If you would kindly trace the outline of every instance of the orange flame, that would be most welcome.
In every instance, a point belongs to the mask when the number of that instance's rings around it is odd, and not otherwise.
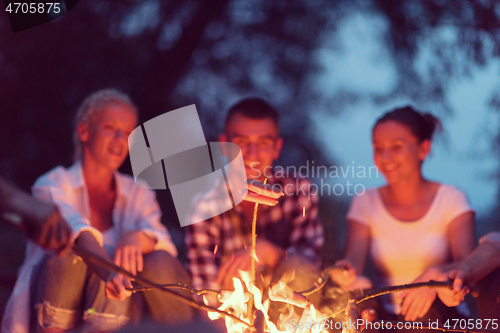
[[[252,306],[263,313],[265,326],[265,332],[276,333],[294,333],[304,332],[319,333],[321,330],[318,324],[307,330],[300,329],[296,330],[290,325],[291,319],[296,319],[300,322],[319,322],[327,317],[315,309],[306,297],[293,291],[287,284],[290,280],[294,278],[294,274],[285,278],[269,289],[269,296],[267,300],[263,301],[263,293],[251,280],[250,272],[242,271],[238,271],[242,279],[233,278],[234,291],[224,290],[218,293],[218,300],[223,303],[218,310],[226,311],[248,323],[251,324],[253,320],[252,315],[248,313]],[[271,301],[277,301],[289,304],[289,313],[280,315],[277,325],[271,321],[268,313]],[[249,332],[249,328],[231,318],[227,317],[225,319],[226,328],[228,333],[244,333]],[[293,310],[294,305],[295,306],[305,309],[300,317]],[[213,320],[220,318],[219,313],[209,312],[208,317]],[[244,292],[243,283],[248,291]],[[205,304],[208,304],[208,300],[204,297]],[[253,298],[253,304],[250,303]]]

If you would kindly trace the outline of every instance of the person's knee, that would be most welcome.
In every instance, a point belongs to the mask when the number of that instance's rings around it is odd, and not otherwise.
[[[84,274],[86,271],[86,266],[82,259],[70,252],[67,252],[59,255],[53,254],[46,257],[44,262],[42,265],[42,271],[51,271],[52,275],[63,276],[67,275],[71,276],[75,276],[75,270],[80,271]]]
[[[69,309],[68,311],[76,308],[80,303],[86,278],[87,269],[85,264],[77,257],[70,253],[66,253],[59,256],[55,255],[46,257],[38,272],[34,273],[33,286],[35,293],[35,305],[46,304],[51,304],[53,308]]]
[[[65,309],[52,306],[49,302],[45,301],[39,304],[35,305],[37,326],[38,330],[44,329],[55,328],[63,330],[67,330],[71,329],[75,327],[79,319],[79,313],[77,310]]]
[[[144,265],[143,270],[139,275],[156,283],[189,283],[190,281],[189,274],[178,260],[167,252],[159,250],[161,251],[155,251],[148,254],[144,255]]]

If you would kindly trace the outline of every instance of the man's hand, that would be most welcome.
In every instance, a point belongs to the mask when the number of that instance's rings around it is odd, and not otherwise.
[[[251,267],[251,250],[249,247],[248,249],[240,251],[236,253],[224,263],[221,266],[218,273],[217,282],[221,284],[222,289],[229,289],[233,287],[232,277],[240,278],[238,270],[246,271],[250,271]],[[285,251],[277,246],[266,240],[257,241],[256,246],[256,266],[265,265],[271,268],[275,268],[284,255]]]
[[[55,205],[43,202],[20,190],[16,187],[0,177],[0,218],[12,224],[21,230],[25,232],[27,237],[42,247],[48,250],[55,250],[59,252],[66,248],[71,238],[71,230],[64,219],[63,219]]]
[[[69,244],[71,237],[71,230],[69,226],[63,218],[56,206],[43,203],[40,203],[39,207],[30,214],[26,215],[24,229],[28,238],[32,240],[45,249],[59,252],[65,249]]]
[[[453,281],[453,290],[441,289],[438,290],[438,294],[443,303],[449,306],[454,306],[458,305],[465,295],[471,290],[466,286],[473,286],[479,281],[489,274],[495,269],[500,266],[500,252],[498,246],[487,241],[480,244],[467,258],[450,269],[446,269],[444,273],[440,277],[441,280],[445,281],[449,279]]]

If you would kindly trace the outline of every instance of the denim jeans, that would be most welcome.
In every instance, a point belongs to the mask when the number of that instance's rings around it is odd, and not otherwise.
[[[37,328],[48,328],[53,327],[67,330],[75,327],[83,320],[83,331],[110,330],[117,330],[128,322],[131,298],[121,301],[108,299],[105,294],[105,283],[89,270],[86,264],[78,257],[71,253],[66,253],[60,256],[48,255],[43,263],[37,276],[35,309],[36,309]],[[189,276],[180,263],[168,253],[164,251],[155,251],[144,256],[144,269],[139,275],[158,284],[179,283],[189,283]],[[142,293],[146,303],[154,320],[160,323],[177,324],[191,320],[193,315],[193,308],[177,300],[160,290],[151,290]],[[189,292],[177,292],[190,298]]]

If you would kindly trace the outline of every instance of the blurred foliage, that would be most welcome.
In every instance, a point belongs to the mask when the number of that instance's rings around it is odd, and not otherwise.
[[[143,121],[173,109],[195,103],[200,114],[207,139],[214,140],[220,131],[225,110],[242,96],[258,95],[268,99],[282,111],[282,131],[286,143],[280,165],[302,165],[306,159],[333,164],[314,137],[308,114],[318,109],[334,114],[341,112],[343,105],[361,97],[349,91],[341,91],[333,97],[326,97],[317,91],[312,81],[322,70],[316,51],[327,44],[335,48],[337,26],[343,21],[358,13],[382,18],[385,25],[382,41],[397,67],[398,85],[389,93],[370,96],[378,102],[400,95],[409,96],[416,101],[424,99],[447,105],[443,93],[452,79],[469,73],[472,66],[484,66],[490,58],[500,56],[500,5],[497,1],[439,0],[327,0],[262,1],[237,0],[139,1],[81,1],[75,9],[53,22],[16,34],[11,33],[6,16],[0,18],[0,89],[2,96],[0,103],[0,172],[27,189],[40,174],[59,164],[71,164],[71,124],[74,111],[81,100],[95,89],[113,86],[128,92],[140,107]],[[422,45],[430,45],[432,57],[428,56],[424,75],[415,69]]]

